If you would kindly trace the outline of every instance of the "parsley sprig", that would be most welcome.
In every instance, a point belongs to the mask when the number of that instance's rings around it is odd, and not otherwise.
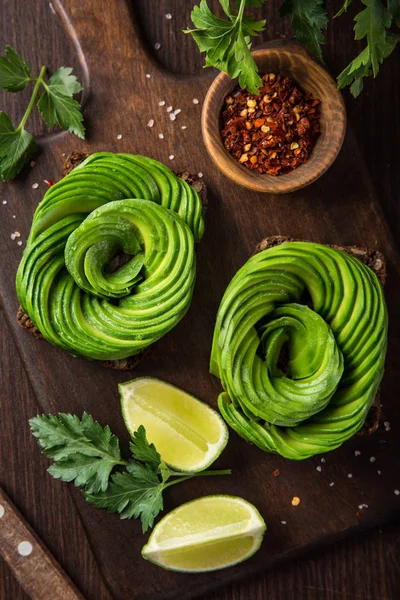
[[[63,129],[68,130],[84,139],[85,131],[79,103],[73,99],[74,95],[82,90],[82,86],[72,73],[72,69],[68,67],[61,67],[46,81],[47,67],[43,65],[37,77],[31,77],[31,69],[20,55],[9,46],[6,46],[5,56],[0,56],[0,88],[15,93],[23,91],[29,83],[34,84],[32,95],[25,112],[18,126],[15,129],[7,113],[0,111],[0,179],[5,180],[13,179],[30,159],[36,151],[36,143],[33,136],[25,128],[26,123],[35,105],[40,89],[44,91],[37,102],[37,106],[47,126],[51,128],[57,124]]]
[[[54,461],[47,471],[55,478],[70,482],[83,488],[83,493],[87,501],[100,508],[104,508],[113,513],[119,513],[122,519],[140,518],[143,532],[153,526],[154,520],[163,508],[163,493],[166,488],[196,476],[228,475],[231,470],[211,470],[190,474],[174,471],[164,463],[154,445],[147,441],[145,428],[141,425],[134,434],[130,446],[131,456],[128,461],[121,458],[118,438],[112,434],[109,426],[103,427],[85,412],[80,420],[76,415],[61,413],[57,415],[39,415],[30,420],[31,431],[43,449],[43,453]],[[123,471],[112,472],[115,467],[123,467]]]
[[[251,55],[251,37],[259,35],[265,30],[265,20],[256,21],[244,12],[247,7],[261,7],[267,0],[218,0],[228,20],[216,17],[209,9],[206,0],[201,0],[200,5],[193,8],[191,16],[195,29],[185,31],[193,36],[201,52],[206,52],[205,66],[213,66],[227,73],[233,78],[238,78],[240,86],[252,93],[258,93],[261,83],[256,64]],[[366,39],[366,47],[342,72],[338,77],[338,88],[349,86],[354,97],[358,96],[362,90],[364,78],[371,75],[376,77],[379,71],[379,65],[392,53],[400,39],[400,35],[391,31],[393,23],[400,27],[400,0],[356,0],[365,7],[355,16],[355,40]],[[325,0],[282,0],[279,10],[281,17],[289,17],[296,40],[307,47],[311,54],[321,61],[323,60],[322,49],[324,42],[324,33],[328,25],[328,14]],[[343,6],[336,16],[340,16],[351,4],[353,0],[344,0]]]

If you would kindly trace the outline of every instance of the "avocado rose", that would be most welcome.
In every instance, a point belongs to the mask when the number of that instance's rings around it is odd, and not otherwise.
[[[302,459],[337,448],[361,428],[374,401],[383,374],[387,342],[387,312],[382,287],[373,271],[356,258],[340,250],[309,242],[287,242],[281,245],[264,250],[252,256],[236,274],[227,288],[218,311],[211,356],[210,372],[220,378],[224,391],[217,402],[226,421],[239,435],[266,451],[276,453],[291,459]]]
[[[196,276],[194,244],[201,239],[204,229],[201,200],[197,192],[162,164],[146,157],[126,154],[97,153],[92,155],[46,192],[35,213],[29,238],[17,274],[16,282],[17,294],[23,310],[47,340],[73,354],[100,360],[116,360],[135,355],[170,331],[184,316],[190,305]],[[119,256],[124,258],[117,270],[109,267]]]

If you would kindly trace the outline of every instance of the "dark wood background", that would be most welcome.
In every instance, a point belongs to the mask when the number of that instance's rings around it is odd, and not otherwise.
[[[100,577],[85,531],[67,486],[61,486],[47,475],[26,425],[27,418],[39,410],[37,403],[5,321],[4,315],[0,314],[1,323],[0,402],[0,480],[7,492],[83,593],[90,599],[102,600],[109,597],[105,583]],[[394,600],[400,597],[400,521],[344,542],[331,548],[244,582],[230,586],[208,597],[212,600],[221,599],[271,598],[277,600],[295,597],[313,600],[355,599]],[[346,92],[345,97],[349,120],[355,132],[377,193],[394,236],[398,239],[400,230],[399,175],[397,160],[400,133],[399,88],[400,62],[398,53],[386,61],[377,80],[367,82],[362,96],[356,101]],[[78,67],[75,55],[46,0],[1,0],[0,49],[10,42],[35,68],[44,62],[54,69],[61,64]],[[182,36],[181,29],[188,24],[192,2],[188,0],[135,0],[132,4],[139,20],[141,33],[162,64],[174,72],[193,73],[201,70],[202,60],[190,38]],[[347,14],[329,27],[324,54],[331,73],[338,73],[354,56],[357,45],[353,42],[352,19],[360,1],[356,0]],[[26,598],[5,564],[0,561],[0,600],[21,600]],[[271,0],[261,13],[268,18],[268,39],[290,35],[289,24],[277,18],[277,1]],[[0,103],[15,119],[20,118],[24,94],[16,96],[1,95]],[[30,128],[37,133],[43,132],[40,120],[34,115]],[[340,1],[328,2],[332,15],[339,9]],[[161,42],[161,50],[155,51],[154,45]],[[19,403],[18,416],[14,409],[15,403]],[[164,18],[167,13],[172,13],[172,20]]]

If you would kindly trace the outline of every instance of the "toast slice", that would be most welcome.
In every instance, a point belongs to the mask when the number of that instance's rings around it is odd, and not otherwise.
[[[130,370],[136,367],[141,361],[144,356],[150,351],[150,347],[142,352],[134,356],[123,359],[104,361],[99,361],[104,367],[119,370]],[[198,192],[203,206],[203,217],[207,209],[207,190],[204,182],[201,178],[186,171],[181,173],[175,173],[176,176],[184,180]],[[84,161],[91,153],[87,153],[74,151],[65,159],[61,179],[69,174],[73,169]],[[26,313],[19,306],[16,317],[17,323],[24,329],[39,339],[43,337],[38,329]],[[114,270],[123,264],[126,257],[119,255],[113,263]]]
[[[330,247],[347,253],[353,256],[368,266],[376,275],[382,286],[384,286],[386,279],[386,262],[384,256],[380,251],[354,246],[327,245]],[[380,387],[375,398],[375,402],[371,407],[364,425],[357,435],[371,435],[377,430],[381,414],[380,391]],[[256,246],[254,254],[290,241],[307,241],[305,240],[300,240],[285,236],[276,235],[265,238]]]

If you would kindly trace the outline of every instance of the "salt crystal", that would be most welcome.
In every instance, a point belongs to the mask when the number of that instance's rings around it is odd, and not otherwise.
[[[18,246],[22,246],[22,241],[18,241],[17,244]]]
[[[117,137],[118,140],[121,140],[122,138],[122,134],[118,134]]]
[[[146,78],[149,78],[147,79],[151,78],[151,74],[149,73],[147,73],[146,76]]]
[[[377,459],[373,456],[371,456],[369,460],[370,460],[371,463],[374,463],[376,460]]]
[[[347,476],[348,478],[352,478],[353,476],[350,472]]]
[[[156,51],[160,50],[161,48],[161,44],[162,43],[159,42],[155,43],[154,47]]]
[[[287,523],[287,522],[283,520],[282,519],[281,524],[286,525]]]
[[[357,449],[354,453],[355,456],[360,456],[361,454],[362,453],[358,450]]]
[[[199,100],[197,98],[193,98],[193,103],[197,105],[198,103],[199,105]]]
[[[174,160],[174,155],[170,154],[172,155],[169,155],[169,160]]]
[[[165,16],[165,17],[167,20],[171,20],[172,19],[172,15],[171,13],[167,13]]]
[[[164,135],[161,133],[160,132],[158,136],[159,138],[160,139],[164,139]]]
[[[11,240],[15,240],[15,236],[16,237],[14,233],[11,233],[11,237],[10,235],[11,239]]]
[[[174,110],[174,114],[175,116],[182,112],[181,109],[177,108],[179,109]]]
[[[400,490],[396,489],[395,488],[394,493],[397,497],[398,496],[400,495]]]
[[[325,463],[326,461],[326,459],[324,458],[322,458],[320,459],[321,463]]]
[[[187,126],[183,125],[181,127],[182,131],[183,130],[187,129]]]
[[[165,100],[161,100],[163,101],[159,101],[158,105],[160,106],[164,106],[166,104]]]
[[[173,107],[172,106],[168,106],[166,110],[167,110],[168,114],[169,113],[173,110]]]
[[[7,203],[7,200],[3,200],[2,203],[4,205],[8,204]]]
[[[199,172],[198,175],[199,178],[202,178],[203,177],[203,173],[201,172]]]
[[[322,467],[321,466],[317,466],[316,469],[317,471],[321,472],[322,471]]]
[[[12,215],[12,218],[15,219],[16,217],[16,215]]]
[[[386,421],[384,423],[385,428],[386,427],[390,427],[390,422]]]
[[[381,471],[379,470],[377,470],[378,475],[381,475]]]
[[[334,482],[332,482],[329,484],[331,488],[332,487],[335,485]]]
[[[175,121],[176,119],[176,117],[174,113],[171,113],[169,116],[169,117],[171,121]]]
[[[34,183],[32,186],[32,189],[36,189],[40,186],[39,185],[38,183]]]
[[[154,126],[154,120],[152,119],[150,119],[147,124],[147,126],[151,128],[152,127]]]

